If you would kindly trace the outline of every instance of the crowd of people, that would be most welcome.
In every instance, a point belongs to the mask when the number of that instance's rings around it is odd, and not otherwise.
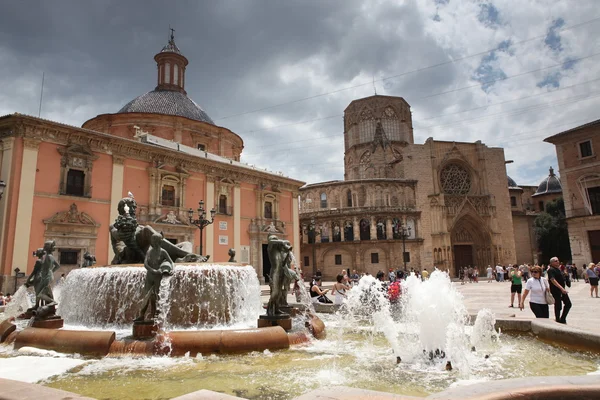
[[[355,269],[350,275],[347,270],[343,269],[336,277],[336,281],[332,286],[331,290],[322,288],[322,274],[320,270],[317,270],[316,274],[311,280],[309,291],[312,303],[325,303],[342,304],[347,297],[348,292],[356,285],[363,276],[371,274],[369,273],[363,273],[359,274]],[[398,301],[402,292],[401,287],[401,281],[410,275],[415,275],[418,279],[425,280],[429,278],[429,272],[425,269],[418,271],[411,269],[410,271],[389,269],[386,280],[386,272],[379,270],[376,275],[376,279],[382,282],[382,287],[386,292],[387,298],[393,303]],[[300,288],[296,285],[293,290],[296,294]],[[328,293],[333,297],[333,301],[328,297]]]

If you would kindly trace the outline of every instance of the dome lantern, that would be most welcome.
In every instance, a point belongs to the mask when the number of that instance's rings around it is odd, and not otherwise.
[[[539,185],[535,193],[531,196],[534,197],[547,194],[551,194],[562,193],[562,185],[558,176],[556,176],[552,167],[549,168],[549,173],[548,177],[543,180]]]
[[[182,55],[174,40],[174,29],[171,29],[170,40],[154,58],[157,63],[157,69],[158,77],[156,90],[163,90],[178,91],[186,94],[185,87],[185,71],[188,61],[186,57]]]

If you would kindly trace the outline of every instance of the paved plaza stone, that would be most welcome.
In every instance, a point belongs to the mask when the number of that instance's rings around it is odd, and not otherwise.
[[[525,302],[525,308],[522,312],[517,306],[517,300],[515,295],[515,308],[509,308],[510,302],[510,283],[493,281],[489,283],[485,280],[478,283],[467,283],[463,285],[454,281],[453,286],[464,295],[464,302],[470,314],[476,314],[480,309],[488,308],[499,318],[514,316],[521,319],[536,319],[529,307],[529,295]],[[573,305],[567,317],[567,323],[569,327],[575,328],[600,334],[600,298],[590,298],[590,286],[582,280],[572,282],[572,287],[567,289],[570,298]],[[553,321],[554,308],[550,305],[550,316]]]

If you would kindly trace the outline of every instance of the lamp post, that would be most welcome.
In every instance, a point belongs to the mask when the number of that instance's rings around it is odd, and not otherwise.
[[[405,272],[406,270],[406,258],[405,244],[405,240],[410,237],[411,233],[411,228],[409,225],[408,227],[403,224],[400,227],[400,232],[402,240],[403,248],[403,267]]]
[[[188,216],[190,224],[192,224],[198,227],[200,231],[200,256],[203,252],[203,229],[214,222],[214,216],[217,211],[213,208],[210,212],[211,216],[210,220],[206,219],[206,211],[204,208],[204,201],[200,199],[199,206],[197,211],[198,215],[198,219],[194,219],[194,211],[191,207],[188,211]]]
[[[312,266],[313,271],[312,276],[316,275],[317,268],[316,261],[316,238],[320,233],[321,232],[317,232],[316,225],[314,218],[311,218],[310,222],[308,226],[304,225],[305,230],[306,229],[308,228],[307,233],[308,234],[309,244],[312,239],[312,252],[313,268]]]
[[[6,183],[2,180],[0,180],[0,200],[1,200],[4,193],[6,187]]]

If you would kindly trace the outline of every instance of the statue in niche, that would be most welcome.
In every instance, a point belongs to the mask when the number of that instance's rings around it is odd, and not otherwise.
[[[333,241],[336,242],[340,242],[341,240],[341,232],[340,227],[338,223],[335,223],[333,227]]]
[[[289,268],[291,264],[291,253],[292,247],[290,241],[278,239],[275,235],[269,235],[268,242],[267,251],[271,265],[271,291],[269,301],[267,307],[267,316],[272,317],[289,317],[287,313],[282,312],[280,308],[282,304],[287,304],[287,300],[282,297],[288,293],[284,289],[284,284],[286,281],[295,279],[295,277],[290,276],[290,271],[294,272]]]
[[[111,243],[115,256],[112,261],[112,264],[130,264],[143,263],[146,257],[146,253],[151,246],[150,242],[153,235],[158,234],[151,226],[138,225],[136,217],[137,204],[131,192],[128,197],[121,199],[118,204],[118,215],[114,224],[109,227]],[[180,242],[176,246],[162,237],[161,246],[175,262],[205,262],[208,258],[189,252],[184,249],[190,246],[189,242]]]
[[[33,254],[37,259],[32,272],[24,284],[28,288],[33,286],[35,291],[36,299],[35,305],[31,309],[36,317],[46,317],[50,315],[54,315],[56,303],[54,299],[52,290],[50,285],[54,278],[54,273],[60,266],[52,254],[55,249],[55,242],[51,240],[44,243],[44,247],[36,250]]]
[[[163,277],[173,275],[173,271],[174,265],[172,260],[167,251],[162,248],[163,238],[161,234],[156,233],[151,236],[151,241],[150,246],[146,254],[144,262],[144,266],[147,272],[146,275],[144,289],[144,305],[140,312],[139,316],[135,321],[139,322],[144,321],[147,309],[150,308],[150,320],[153,320],[157,315],[157,302],[159,298],[160,285]]]
[[[236,262],[235,257],[236,253],[235,249],[231,248],[230,248],[228,252],[229,258],[228,262]]]
[[[376,225],[377,229],[377,239],[380,240],[385,240],[386,238],[385,223],[381,220],[379,220]]]
[[[347,221],[345,226],[344,229],[344,236],[346,241],[350,241],[354,240],[354,235],[353,226],[351,222],[349,221]]]
[[[83,268],[92,266],[96,263],[96,259],[94,255],[90,254],[89,251],[86,251],[83,256],[84,260],[82,266]]]

